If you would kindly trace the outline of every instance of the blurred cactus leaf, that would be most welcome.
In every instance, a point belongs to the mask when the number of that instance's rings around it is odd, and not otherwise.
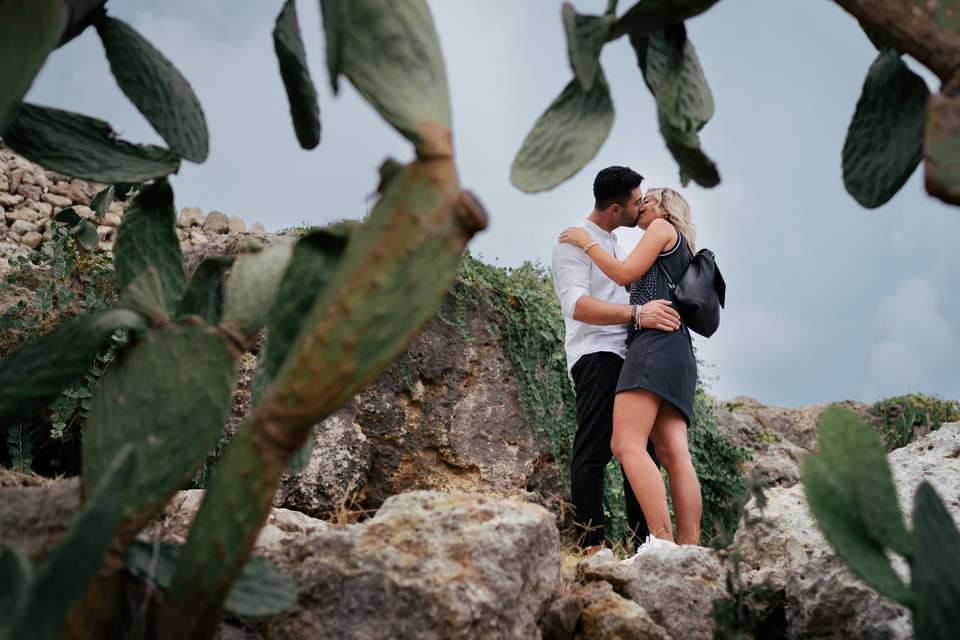
[[[701,150],[698,133],[714,113],[714,101],[695,50],[688,38],[684,25],[678,24],[644,38],[631,35],[630,41],[635,51],[646,84],[656,99],[660,129],[668,148],[679,165],[682,185],[686,186],[690,179],[707,188],[716,186],[721,181],[715,163]]]
[[[879,55],[871,66],[849,128],[843,150],[843,179],[847,190],[863,207],[872,208],[881,206],[896,194],[914,171],[923,156],[924,127],[929,94],[925,82],[907,67],[895,50],[887,50]]]
[[[90,207],[96,213],[97,217],[102,218],[113,201],[115,196],[116,191],[114,185],[109,185],[97,193],[91,200]]]
[[[960,205],[960,97],[947,95],[942,93],[931,96],[928,108],[926,134],[924,146],[925,150],[925,183],[928,193],[950,204]]]
[[[128,207],[118,230],[114,248],[116,277],[121,293],[138,277],[150,267],[155,268],[161,282],[166,310],[176,309],[186,283],[182,255],[176,230],[175,213],[172,188],[166,179],[160,179],[140,190]]]
[[[288,267],[283,277],[267,322],[267,339],[259,358],[251,385],[253,406],[257,405],[288,354],[291,347],[300,330],[303,321],[315,301],[329,281],[333,272],[338,266],[353,227],[345,222],[304,235],[296,244]],[[292,458],[288,466],[288,472],[294,474],[300,473],[306,468],[315,444],[315,438],[308,438]]]
[[[853,412],[835,407],[829,407],[820,416],[819,447],[820,455],[843,488],[863,523],[866,535],[870,536],[876,544],[888,547],[908,558],[912,556],[912,541],[897,500],[896,492],[883,441],[875,429]]]
[[[134,446],[141,462],[125,498],[125,533],[134,532],[193,476],[221,435],[232,403],[232,393],[235,377],[235,362],[223,337],[213,327],[169,325],[146,337],[108,370],[99,383],[84,430],[82,459],[84,484],[89,487],[100,481],[116,453],[129,443]]]
[[[78,317],[68,321],[49,333],[35,339],[0,361],[0,431],[5,433],[7,427],[31,418],[33,414],[46,408],[64,388],[82,378],[101,349],[105,339],[118,329],[132,329],[140,331],[145,328],[143,320],[137,313],[123,309],[115,309]]]
[[[121,518],[124,492],[137,468],[134,451],[129,446],[121,449],[105,468],[101,478],[92,488],[82,509],[73,519],[67,533],[37,569],[28,602],[11,637],[41,640],[54,640],[60,637],[69,612],[75,603],[82,598],[93,581],[109,549]]]
[[[293,579],[268,559],[257,555],[252,555],[248,560],[234,582],[228,595],[224,607],[226,611],[242,618],[263,618],[279,614],[290,608],[297,601],[298,591]]]
[[[168,149],[151,145],[136,145],[119,139],[108,123],[76,113],[21,102],[16,109],[4,135],[4,142],[21,155],[50,170],[85,180],[107,183],[130,182],[143,182],[176,172],[179,166],[180,158]]]
[[[486,224],[486,214],[474,198],[460,189],[453,160],[447,157],[414,162],[393,178],[367,219],[351,236],[339,266],[303,321],[302,328],[266,396],[238,432],[221,459],[180,558],[169,595],[178,612],[197,618],[198,628],[213,631],[219,623],[222,600],[234,575],[239,571],[270,508],[270,501],[291,456],[309,435],[314,425],[332,412],[383,371],[433,315],[455,276],[463,248],[472,235]]]
[[[288,265],[282,276],[273,306],[267,319],[267,338],[258,360],[252,383],[252,406],[256,406],[287,356],[307,314],[329,281],[333,271],[337,268],[347,244],[352,227],[344,222],[330,227],[310,232],[298,240],[294,246]]]
[[[321,129],[317,93],[309,73],[294,0],[287,0],[276,20],[273,35],[274,46],[287,96],[296,135],[302,148],[313,149],[320,143]]]
[[[911,593],[895,573],[882,547],[863,534],[863,522],[856,514],[856,508],[846,496],[844,489],[823,460],[809,453],[802,463],[802,480],[810,507],[824,535],[850,569],[868,585],[882,595],[909,606],[912,602]]]
[[[932,486],[924,480],[919,486],[915,495],[913,518],[916,551],[912,569],[913,588],[916,595],[916,605],[914,613],[914,631],[918,640],[946,640],[955,638],[960,626],[960,534],[950,514]]]
[[[351,0],[336,3],[338,15],[336,22],[341,39],[341,70],[370,104],[398,131],[416,145],[420,157],[451,155],[450,125],[451,121],[447,79],[438,39],[426,0],[407,0],[401,3],[390,0]]]
[[[137,312],[149,320],[151,326],[156,326],[164,324],[170,320],[170,311],[164,298],[163,287],[156,268],[149,266],[127,285],[121,294],[118,302],[118,306]]]
[[[77,240],[83,248],[88,251],[92,251],[98,246],[99,238],[96,226],[88,220],[84,219],[78,223],[80,226],[76,235]]]
[[[33,572],[29,561],[17,547],[4,543],[0,547],[0,584],[5,585],[0,591],[0,639],[5,640],[11,636],[13,622],[17,620],[23,608],[27,603],[33,580]]]
[[[142,36],[123,21],[105,16],[95,24],[106,52],[111,70],[120,88],[177,155],[195,162],[205,162],[209,151],[209,136],[206,122],[200,103],[186,79],[167,58]]]
[[[67,207],[57,212],[53,217],[53,221],[72,227],[82,221],[82,218],[73,207]]]
[[[612,27],[610,38],[613,39],[625,34],[629,34],[634,37],[649,35],[653,33],[681,23],[706,11],[719,1],[717,0],[640,0],[624,13]]]
[[[326,43],[326,57],[331,86],[335,95],[339,93],[339,77],[342,71],[344,13],[348,0],[320,0],[320,4]]]
[[[571,67],[583,91],[589,92],[595,81],[599,67],[599,56],[615,19],[612,15],[595,16],[578,14],[572,4],[565,2],[562,8],[562,17],[567,39],[568,54]]]
[[[225,612],[243,618],[258,618],[276,615],[288,610],[296,601],[298,592],[294,581],[272,562],[263,556],[252,555],[237,577],[225,602]],[[182,545],[136,540],[124,551],[124,560],[129,569],[158,588],[165,590],[169,588]]]
[[[879,593],[908,606],[912,604],[912,595],[894,571],[885,553],[885,547],[891,545],[891,540],[879,540],[876,534],[886,532],[907,536],[893,489],[889,468],[878,435],[852,412],[832,407],[821,415],[818,433],[819,454],[807,454],[802,463],[802,481],[811,510],[826,538],[855,574]],[[860,489],[859,483],[879,482],[884,485],[888,480],[890,485],[873,491]],[[896,510],[898,523],[879,523],[866,518],[891,517],[891,510]],[[863,506],[860,499],[880,499],[886,504]],[[895,540],[892,544],[909,551],[910,541]],[[860,453],[865,453],[865,467],[860,466]],[[874,444],[880,447],[881,454],[878,460]]]
[[[382,194],[386,189],[390,181],[401,172],[404,167],[403,164],[391,157],[387,157],[381,164],[378,171],[380,177],[377,188],[377,193]]]
[[[220,321],[222,312],[224,291],[224,275],[234,262],[234,256],[210,256],[200,262],[191,276],[179,305],[177,317],[191,314],[200,316],[204,321],[211,325],[217,325]]]
[[[38,0],[16,1],[8,0],[0,3],[0,58],[3,62],[0,66],[0,138],[5,135],[6,127],[15,109],[26,94],[50,52],[55,49],[68,24],[70,8],[63,0]]]
[[[584,91],[576,79],[572,80],[541,116],[525,139],[512,165],[511,181],[515,187],[526,192],[538,192],[551,189],[574,175],[596,155],[609,133],[613,123],[614,111],[606,81],[600,69],[591,91]]]
[[[250,340],[265,323],[275,300],[283,274],[286,270],[293,252],[293,242],[288,238],[281,237],[268,246],[251,253],[237,257],[227,281],[222,318],[222,323],[229,326],[234,330],[239,330],[245,339]]]

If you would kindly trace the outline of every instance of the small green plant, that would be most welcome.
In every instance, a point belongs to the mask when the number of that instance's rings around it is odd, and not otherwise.
[[[952,400],[944,400],[937,397],[923,394],[911,394],[882,400],[869,407],[869,413],[879,421],[879,427],[888,451],[907,445],[917,434],[921,435],[937,429],[944,423],[960,420],[960,403]]]
[[[900,509],[884,445],[876,431],[854,413],[840,408],[829,408],[821,415],[818,432],[819,454],[808,454],[803,461],[802,480],[810,507],[822,531],[841,559],[869,586],[881,594],[912,609],[915,636],[918,640],[953,639],[960,624],[960,610],[956,605],[960,600],[960,535],[948,511],[932,486],[926,480],[920,483],[915,493],[912,519],[913,529],[909,531]],[[910,565],[911,581],[907,585],[895,571],[888,556],[891,552],[901,556]]]

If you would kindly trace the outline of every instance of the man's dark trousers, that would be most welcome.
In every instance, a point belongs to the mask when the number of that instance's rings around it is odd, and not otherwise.
[[[603,501],[604,469],[612,458],[611,443],[613,427],[613,407],[617,383],[623,361],[619,355],[609,352],[598,352],[580,356],[571,371],[575,386],[577,427],[571,459],[571,495],[575,511],[575,524],[583,547],[601,544],[604,540],[604,520]],[[625,475],[623,473],[627,520],[638,541],[645,539],[649,532],[640,507]],[[648,451],[657,463],[653,447],[650,441]]]

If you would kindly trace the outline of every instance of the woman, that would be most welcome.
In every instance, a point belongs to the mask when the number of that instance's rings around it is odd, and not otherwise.
[[[662,476],[646,449],[648,438],[652,438],[656,454],[669,476],[677,524],[677,541],[681,544],[699,544],[702,503],[699,483],[688,451],[687,432],[692,416],[697,377],[697,366],[689,330],[683,321],[679,331],[639,330],[634,322],[628,332],[628,351],[618,382],[613,417],[612,451],[622,465],[635,492],[652,535],[637,553],[674,539]],[[597,245],[582,228],[571,227],[562,233],[559,240],[581,247],[602,272],[618,284],[630,286],[630,304],[639,305],[655,299],[671,299],[669,284],[663,273],[665,268],[674,283],[680,279],[691,261],[695,248],[695,230],[690,220],[689,204],[673,189],[651,189],[644,198],[636,224],[646,233],[623,263]]]

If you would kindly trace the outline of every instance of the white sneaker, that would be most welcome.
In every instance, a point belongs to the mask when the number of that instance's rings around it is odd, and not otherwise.
[[[652,535],[648,535],[645,541],[638,548],[634,555],[622,561],[623,564],[631,565],[642,555],[657,549],[674,548],[678,546],[674,542],[664,539],[658,538]]]

